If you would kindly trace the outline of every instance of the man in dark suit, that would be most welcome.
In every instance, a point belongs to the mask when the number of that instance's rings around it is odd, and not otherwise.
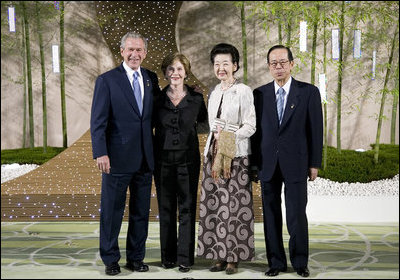
[[[252,164],[258,168],[258,178],[261,182],[262,190],[264,229],[268,263],[270,268],[264,275],[276,277],[279,273],[287,270],[287,262],[283,244],[282,229],[281,193],[284,184],[286,215],[286,223],[290,237],[289,242],[289,251],[291,264],[298,274],[304,277],[309,277],[308,262],[309,251],[308,230],[308,225],[306,213],[307,195],[307,175],[311,182],[316,179],[321,164],[323,135],[321,99],[318,88],[310,84],[298,81],[291,77],[291,71],[294,65],[293,56],[289,48],[278,44],[269,50],[267,57],[270,72],[275,80],[254,90],[254,101],[256,113],[257,125],[256,133],[252,136]]]
[[[154,166],[152,140],[152,128],[151,121],[153,101],[153,96],[160,92],[157,75],[150,71],[140,66],[147,53],[147,41],[142,35],[129,31],[121,40],[121,55],[125,61],[118,67],[100,75],[96,80],[91,113],[91,130],[93,157],[102,173],[101,209],[100,220],[100,255],[105,266],[105,273],[112,276],[121,272],[118,262],[121,256],[119,251],[118,238],[120,231],[125,207],[127,187],[129,186],[130,195],[129,206],[129,221],[126,245],[126,268],[133,271],[148,272],[148,266],[143,261],[145,254],[145,244],[148,233],[148,224],[152,177],[152,171]]]

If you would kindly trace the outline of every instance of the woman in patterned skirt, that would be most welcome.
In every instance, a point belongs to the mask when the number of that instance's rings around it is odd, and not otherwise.
[[[215,261],[209,271],[215,272],[225,270],[227,274],[236,273],[239,261],[249,261],[254,259],[254,219],[252,189],[250,177],[249,162],[249,153],[251,155],[250,136],[254,134],[256,127],[256,121],[252,90],[246,85],[235,80],[234,74],[239,68],[239,51],[230,44],[220,43],[213,48],[210,55],[216,77],[221,81],[211,93],[208,102],[208,112],[210,131],[204,151],[204,159],[202,177],[202,185],[200,199],[198,243],[197,256]],[[213,166],[218,149],[218,140],[222,130],[233,131],[236,153],[230,164],[222,173],[213,171]]]

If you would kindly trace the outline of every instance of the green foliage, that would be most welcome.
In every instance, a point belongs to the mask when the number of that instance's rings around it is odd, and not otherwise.
[[[337,182],[356,182],[365,183],[394,177],[395,175],[399,173],[399,145],[380,144],[379,164],[374,164],[374,144],[371,144],[372,149],[365,152],[357,152],[353,150],[342,150],[340,154],[335,147],[328,147],[327,166],[326,170],[319,170],[319,176]]]
[[[319,170],[319,176],[337,182],[358,182],[365,183],[394,177],[399,171],[399,145],[380,144],[380,159],[378,164],[374,164],[374,144],[371,144],[372,150],[364,152],[357,152],[353,150],[342,150],[340,154],[335,147],[328,147],[327,167],[326,170]],[[4,150],[1,151],[1,163],[4,164],[18,163],[23,164],[36,164],[41,165],[65,150],[63,147],[48,147],[47,153],[43,153],[43,149],[40,147],[33,148]]]
[[[28,148],[15,149],[3,150],[1,152],[1,164],[10,164],[14,163],[25,164],[35,164],[40,165],[46,162],[60,153],[66,149],[62,147],[47,147],[47,153],[43,153],[43,147],[36,147],[32,149]]]

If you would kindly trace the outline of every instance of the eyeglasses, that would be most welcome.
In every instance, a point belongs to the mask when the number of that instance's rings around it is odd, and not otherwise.
[[[279,61],[271,61],[273,62],[269,63],[269,66],[273,68],[274,69],[276,68],[279,63],[281,67],[284,68],[286,67],[289,62],[289,60],[280,60],[282,61],[277,62]]]

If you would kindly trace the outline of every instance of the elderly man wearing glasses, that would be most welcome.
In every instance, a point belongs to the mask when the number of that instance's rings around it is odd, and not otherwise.
[[[265,272],[265,276],[275,276],[287,270],[287,261],[283,243],[282,228],[281,193],[283,183],[285,190],[286,223],[290,237],[289,242],[289,253],[292,266],[301,277],[309,277],[308,262],[309,251],[308,230],[308,225],[306,213],[307,197],[307,176],[311,182],[316,179],[322,161],[323,124],[321,100],[318,88],[310,84],[295,80],[291,75],[294,64],[293,55],[289,48],[277,44],[268,51],[267,60],[273,81],[254,90],[254,100],[256,115],[256,133],[251,137],[252,156],[251,160],[254,170],[258,170],[256,181],[261,180],[262,192],[264,230],[269,270]]]

